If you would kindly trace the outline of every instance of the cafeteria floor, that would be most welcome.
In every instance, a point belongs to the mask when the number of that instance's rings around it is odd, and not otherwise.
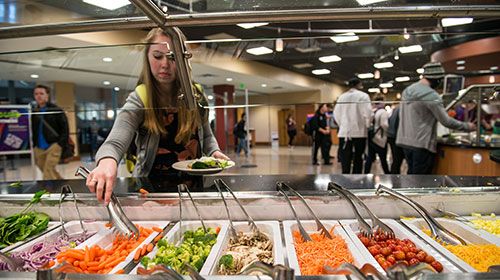
[[[226,153],[236,164],[236,166],[221,173],[229,175],[240,174],[257,175],[280,174],[341,174],[341,167],[337,160],[337,146],[333,145],[329,153],[336,158],[332,160],[333,165],[322,165],[316,166],[312,165],[311,151],[311,147],[301,146],[296,146],[292,148],[276,146],[257,146],[250,149],[249,157],[245,158],[243,154],[237,156],[234,151]],[[26,158],[14,159],[14,156],[9,156],[6,161],[0,160],[0,167],[6,164],[5,172],[0,172],[0,181],[32,180],[33,176],[30,159]],[[56,168],[64,179],[71,179],[75,178],[74,174],[79,165],[92,169],[95,167],[95,162],[90,160],[89,154],[83,154],[80,161],[74,161],[63,164],[58,164]],[[119,166],[118,177],[130,177],[123,160]],[[384,174],[378,159],[372,166],[372,174]],[[42,180],[42,172],[36,167],[36,180]],[[402,170],[406,174],[406,165],[404,162]],[[321,154],[318,150],[318,158],[321,164]]]

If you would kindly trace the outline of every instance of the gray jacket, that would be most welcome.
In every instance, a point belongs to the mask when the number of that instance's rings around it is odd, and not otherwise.
[[[412,148],[423,148],[435,153],[437,144],[436,138],[437,120],[446,127],[453,129],[468,130],[469,127],[467,123],[458,121],[448,116],[443,106],[441,98],[438,93],[429,86],[421,82],[417,82],[407,87],[403,92],[399,115],[400,120],[397,132],[396,144],[400,146]]]
[[[114,158],[118,164],[135,136],[135,143],[137,147],[137,161],[132,175],[135,177],[144,177],[149,175],[151,169],[155,159],[160,139],[160,135],[154,134],[142,126],[144,119],[144,105],[138,94],[134,90],[128,97],[125,104],[118,115],[116,119],[109,135],[96,154],[96,163],[105,158]],[[220,149],[207,121],[202,126],[197,128],[202,153],[209,155]],[[209,113],[202,111],[202,115]]]

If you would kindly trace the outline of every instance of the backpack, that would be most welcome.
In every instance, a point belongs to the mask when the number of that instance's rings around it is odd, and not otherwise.
[[[375,131],[375,127],[376,113],[380,110],[384,108],[379,108],[375,111],[373,119],[368,132],[368,136],[369,140],[372,140],[375,136],[382,128],[380,125]]]
[[[304,126],[304,133],[307,135],[312,136],[313,132],[312,127],[312,120],[313,120],[315,116],[313,117],[306,122]]]

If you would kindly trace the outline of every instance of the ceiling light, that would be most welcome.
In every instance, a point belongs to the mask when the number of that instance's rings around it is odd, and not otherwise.
[[[229,77],[225,79],[227,80],[226,81],[230,82],[234,79]]]
[[[268,23],[241,23],[236,25],[245,29],[249,29],[257,27],[262,26],[268,25]]]
[[[247,49],[246,51],[251,54],[256,55],[261,55],[273,53],[273,50],[270,49],[266,47],[259,47],[255,48]]]
[[[495,76],[491,75],[489,78],[489,83],[494,83],[495,81]]]
[[[380,93],[380,89],[378,88],[370,88],[369,87],[368,92],[375,93]]]
[[[386,0],[358,0],[356,1],[360,4],[358,5],[368,5],[376,3],[388,1]]]
[[[366,79],[373,78],[374,76],[374,74],[372,73],[361,73],[363,74],[359,74],[356,76],[360,79]]]
[[[348,33],[340,34],[336,36],[330,37],[330,39],[334,41],[336,43],[341,43],[346,42],[355,41],[359,40],[359,37],[354,34],[356,33],[350,32]]]
[[[380,79],[380,71],[378,70],[377,69],[374,73],[374,78],[376,79]]]
[[[267,84],[261,84],[261,87],[267,87]]]
[[[375,68],[380,69],[385,68],[389,68],[393,67],[393,64],[390,62],[382,62],[378,63],[375,63],[374,66]]]
[[[323,75],[330,74],[331,72],[330,70],[326,69],[314,69],[316,70],[312,70],[312,74],[317,75]]]
[[[494,70],[492,71],[497,70],[498,70],[498,66],[494,66],[490,67],[490,70]]]
[[[442,18],[441,21],[443,27],[446,27],[460,25],[469,24],[473,22],[473,18],[470,18],[467,17],[463,18]]]
[[[165,14],[168,10],[168,6],[163,6],[162,9]]]
[[[399,47],[398,49],[401,53],[405,54],[406,53],[421,52],[423,49],[421,45],[413,45],[411,46]]]
[[[400,56],[399,58],[399,55],[397,50],[394,57],[395,60],[399,60]]]
[[[460,60],[455,62],[457,63],[455,64],[460,65],[465,64],[465,61],[464,60]]]
[[[103,84],[106,85],[110,85],[110,81],[104,81]]]
[[[83,2],[96,6],[109,10],[114,10],[130,4],[131,3],[127,0],[83,0]]]
[[[30,77],[34,79],[35,79],[39,78],[39,75],[37,74],[31,74]]]
[[[119,91],[121,89],[118,87],[114,87],[114,91]]]
[[[395,80],[397,82],[402,82],[409,81],[410,79],[410,77],[408,76],[402,76],[400,77],[396,77]]]
[[[398,100],[401,99],[402,96],[401,93],[397,93],[396,96],[397,101]]]
[[[459,66],[458,65],[457,70],[464,70],[465,68],[465,66]]]
[[[113,59],[109,57],[104,57],[102,60],[105,62],[112,62]]]
[[[382,92],[385,94],[389,93],[388,92],[388,89],[387,88],[383,88]]]
[[[109,119],[113,119],[114,115],[114,111],[112,110],[107,110],[107,118]]]
[[[214,96],[212,95],[208,95],[208,100],[213,100],[214,98]]]
[[[393,84],[391,83],[381,83],[379,86],[382,88],[389,88],[393,87]]]
[[[408,40],[410,38],[410,34],[407,32],[407,28],[404,28],[404,32],[403,36],[405,40]]]
[[[319,59],[320,61],[325,63],[336,62],[341,61],[341,57],[340,57],[336,55],[332,55],[330,56],[325,56],[319,57]]]
[[[316,46],[312,46],[307,48],[302,48],[298,47],[294,49],[302,53],[307,53],[311,52],[320,51],[321,49],[320,47]]]
[[[423,75],[419,75],[419,79],[423,79]]]
[[[419,68],[415,71],[419,74],[423,74],[424,70],[423,68]]]
[[[278,52],[282,52],[283,50],[283,40],[281,39],[277,39],[275,43],[275,50]]]
[[[299,69],[312,67],[313,65],[309,63],[302,63],[298,64],[293,64],[293,68],[294,67]]]

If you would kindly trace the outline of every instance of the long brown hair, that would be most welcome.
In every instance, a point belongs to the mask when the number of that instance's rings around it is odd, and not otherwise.
[[[165,108],[163,108],[165,103],[160,100],[165,97],[166,94],[175,94],[175,99],[177,104],[169,104],[177,107],[178,111],[178,128],[175,140],[176,144],[187,144],[192,133],[192,129],[196,127],[197,124],[196,119],[201,117],[198,110],[189,110],[187,109],[184,101],[177,101],[177,97],[182,94],[178,75],[176,72],[176,80],[173,88],[173,92],[168,93],[164,92],[160,92],[160,88],[157,82],[151,72],[148,56],[150,45],[158,36],[169,36],[160,28],[153,28],[148,34],[144,40],[145,46],[143,61],[143,66],[139,77],[138,84],[143,84],[146,86],[147,96],[144,120],[144,126],[151,132],[155,134],[168,134],[164,126],[162,117],[165,116]],[[185,39],[184,35],[181,36]]]

